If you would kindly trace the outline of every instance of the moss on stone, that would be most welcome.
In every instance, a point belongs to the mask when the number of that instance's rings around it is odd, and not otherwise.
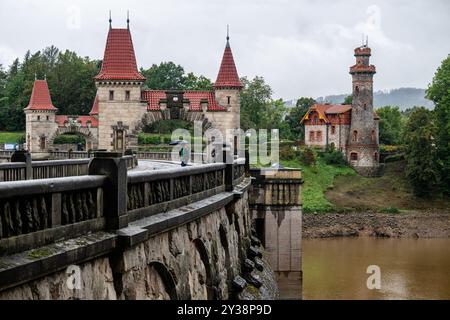
[[[41,258],[48,256],[52,254],[51,250],[48,248],[37,248],[39,249],[35,249],[28,252],[28,257],[36,259]]]

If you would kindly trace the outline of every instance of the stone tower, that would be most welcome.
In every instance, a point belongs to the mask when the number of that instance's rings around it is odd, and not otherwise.
[[[55,119],[57,108],[53,106],[47,82],[46,80],[35,80],[29,104],[24,110],[26,117],[26,147],[28,151],[34,153],[35,155],[41,153],[44,155],[48,152],[50,134],[57,129],[57,125]]]
[[[224,132],[228,129],[240,129],[240,94],[242,87],[234,60],[229,41],[229,35],[227,34],[227,40],[220,68],[214,86],[215,97],[218,103],[226,108],[227,112],[225,113],[221,113],[220,116],[214,119],[216,126]],[[234,146],[235,150],[237,150],[239,143],[239,136],[226,136],[227,142]]]
[[[371,176],[378,174],[379,162],[378,125],[373,107],[373,76],[376,72],[375,66],[370,64],[371,49],[366,44],[355,49],[356,64],[349,69],[352,76],[353,88],[353,96],[350,131],[348,139],[347,158],[349,162],[360,175]]]
[[[99,130],[98,128],[99,149],[115,150],[122,151],[137,143],[137,139],[131,133],[137,122],[145,113],[147,104],[141,101],[141,91],[145,78],[138,71],[132,39],[129,27],[122,29],[112,28],[110,19],[110,26],[102,66],[98,75],[94,78],[97,89],[98,105],[98,112]]]

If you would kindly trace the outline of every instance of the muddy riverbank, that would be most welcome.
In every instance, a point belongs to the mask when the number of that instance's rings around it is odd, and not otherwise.
[[[450,238],[450,214],[437,212],[421,213],[388,214],[367,212],[368,213],[338,213],[316,214],[303,214],[303,238],[323,238],[349,236],[365,236],[403,238]]]

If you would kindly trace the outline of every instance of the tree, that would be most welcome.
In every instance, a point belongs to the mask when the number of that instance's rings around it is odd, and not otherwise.
[[[257,129],[262,128],[262,123],[264,120],[266,108],[267,104],[271,101],[272,90],[270,86],[266,84],[263,77],[256,76],[253,80],[249,80],[245,77],[241,78],[241,82],[244,86],[240,96],[241,129],[245,130],[252,128]]]
[[[186,75],[183,80],[183,89],[188,90],[201,90],[205,91],[213,89],[213,85],[210,79],[202,75],[198,76],[199,77],[195,76],[192,72]]]
[[[433,122],[433,115],[431,111],[421,107],[412,112],[406,124],[403,140],[404,140],[404,147],[406,162],[406,175],[412,186],[416,195],[421,197],[430,196],[437,187],[439,180],[439,172],[437,162],[437,156],[436,147],[434,143],[434,137],[436,133],[436,129]]]
[[[141,69],[141,73],[147,78],[145,84],[147,88],[152,89],[159,89],[163,90],[176,89],[181,89],[183,85],[184,71],[183,67],[172,62],[162,62],[158,65],[154,64],[147,70]]]
[[[296,140],[300,140],[304,139],[304,125],[300,123],[301,120],[312,105],[317,102],[312,98],[301,97],[297,101],[295,107],[291,109],[289,113],[286,117],[286,122],[289,127],[290,131],[290,138]]]
[[[346,97],[343,103],[343,105],[351,105],[352,103],[352,95],[350,95]]]
[[[437,158],[441,175],[441,188],[446,194],[450,194],[450,56],[448,56],[437,70],[431,84],[429,86],[427,92],[427,97],[435,103],[435,107],[434,111],[437,130],[436,137]]]
[[[402,116],[398,106],[386,106],[376,110],[376,111],[380,118],[379,127],[379,135],[380,143],[390,145],[396,145],[400,143],[401,134],[402,128]]]
[[[92,79],[98,72],[100,65],[98,61],[80,57],[76,53],[69,51],[61,53],[56,47],[52,46],[35,53],[27,52],[21,64],[17,58],[6,73],[6,77],[0,91],[0,129],[14,131],[24,130],[25,120],[23,109],[28,105],[35,77],[42,79],[46,76],[48,82],[53,104],[58,108],[60,113],[67,114],[86,114],[90,111],[96,92],[95,84]]]

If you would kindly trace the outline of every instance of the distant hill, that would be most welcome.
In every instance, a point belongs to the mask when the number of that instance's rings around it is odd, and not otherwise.
[[[433,102],[425,98],[425,89],[413,88],[401,88],[397,89],[393,89],[388,91],[378,91],[374,92],[374,104],[375,108],[386,106],[386,105],[399,106],[401,110],[404,110],[416,106],[423,106],[429,109],[435,108]],[[345,97],[350,94],[341,94],[339,95],[332,95],[318,98],[315,100],[319,103],[325,103],[325,102],[338,104],[343,103]]]

